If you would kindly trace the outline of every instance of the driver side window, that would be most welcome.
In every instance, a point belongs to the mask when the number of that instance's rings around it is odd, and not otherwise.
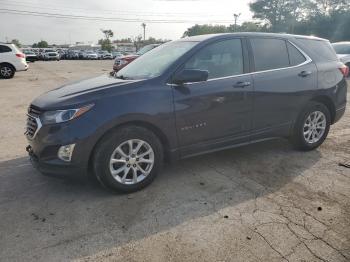
[[[208,79],[210,79],[231,76],[241,74],[243,74],[243,64],[242,45],[240,39],[229,39],[231,40],[226,40],[207,45],[198,52],[188,61],[186,63],[184,69],[193,69],[206,70],[210,73]]]

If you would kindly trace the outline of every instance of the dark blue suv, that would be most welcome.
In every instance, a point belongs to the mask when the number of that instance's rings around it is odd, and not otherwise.
[[[35,99],[29,107],[26,135],[29,143],[27,149],[34,165],[43,173],[87,173],[91,170],[103,185],[119,191],[130,192],[143,188],[153,180],[166,159],[172,160],[239,146],[278,137],[288,137],[300,150],[312,150],[321,145],[327,136],[330,126],[340,119],[345,112],[347,87],[345,78],[349,69],[339,61],[329,41],[319,38],[282,34],[238,33],[230,34],[206,35],[186,38],[161,45],[137,59],[114,75],[105,75],[69,84],[48,92]]]

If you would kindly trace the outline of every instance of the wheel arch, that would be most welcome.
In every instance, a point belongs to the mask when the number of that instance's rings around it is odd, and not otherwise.
[[[14,70],[15,71],[17,71],[15,66],[12,64],[8,62],[2,62],[1,61],[0,66],[5,65],[12,67]]]
[[[321,96],[317,96],[311,99],[311,101],[317,102],[321,103],[327,107],[331,115],[331,124],[333,124],[335,119],[336,110],[334,102],[328,96],[322,95]]]
[[[92,161],[91,161],[95,153],[97,146],[102,140],[105,136],[112,132],[113,132],[117,129],[125,127],[130,126],[142,127],[154,133],[158,138],[163,146],[164,158],[165,161],[170,161],[171,156],[170,145],[169,141],[167,137],[163,131],[155,125],[149,122],[140,120],[131,120],[133,121],[129,121],[117,124],[105,131],[99,138],[94,145],[92,150],[91,151],[89,156],[88,167],[89,170],[92,170]]]

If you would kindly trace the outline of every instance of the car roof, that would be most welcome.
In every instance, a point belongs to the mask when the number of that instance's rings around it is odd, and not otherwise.
[[[327,41],[329,40],[313,36],[297,35],[288,34],[282,33],[270,33],[250,32],[240,32],[238,33],[227,33],[215,34],[197,35],[199,36],[186,37],[179,40],[177,41],[192,41],[199,42],[211,39],[216,39],[225,38],[228,36],[234,36],[253,37],[257,36],[262,37],[275,37],[287,39],[294,38],[300,38],[314,40],[320,40]]]
[[[1,45],[13,46],[15,44],[9,43],[0,42]]]

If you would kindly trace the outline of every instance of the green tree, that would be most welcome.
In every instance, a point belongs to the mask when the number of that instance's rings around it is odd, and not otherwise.
[[[334,11],[328,15],[324,14],[320,14],[314,15],[308,19],[301,22],[297,24],[295,29],[295,33],[299,34],[308,35],[313,35],[331,40],[332,41],[342,41],[350,39],[350,11]]]
[[[101,44],[101,49],[106,51],[111,52],[113,48],[112,47],[110,38],[114,36],[114,34],[112,30],[107,30],[101,29],[101,32],[105,35],[105,39],[100,39],[99,42],[100,46]]]
[[[235,25],[233,24],[228,26],[227,31],[230,32],[237,32],[235,31],[242,32],[257,32],[266,31],[266,28],[263,26],[262,26],[260,22],[254,22],[248,21],[250,22],[244,22],[240,25],[237,25],[237,30],[235,30]]]
[[[105,39],[109,39],[114,36],[114,35],[113,31],[109,29],[110,30],[107,30],[101,29],[101,32],[105,35]]]
[[[199,25],[197,24],[189,28],[184,32],[183,37],[190,36],[207,34],[218,33],[222,33],[229,32],[226,30],[228,30],[226,26],[222,25],[207,25],[209,24],[203,25]]]
[[[34,48],[46,48],[48,47],[48,43],[46,41],[42,40],[37,43],[35,43],[31,46]]]
[[[22,46],[18,39],[14,39],[10,42],[15,45],[19,48],[23,47]]]
[[[107,52],[111,52],[113,48],[112,49],[111,41],[108,39],[101,39],[98,41],[98,45],[99,44],[101,45],[101,49],[104,50],[109,51]]]
[[[255,0],[249,4],[251,11],[254,13],[253,17],[262,21],[265,22],[266,28],[273,32],[286,32],[291,30],[297,22],[299,20],[305,15],[305,7],[309,4],[309,0]]]

